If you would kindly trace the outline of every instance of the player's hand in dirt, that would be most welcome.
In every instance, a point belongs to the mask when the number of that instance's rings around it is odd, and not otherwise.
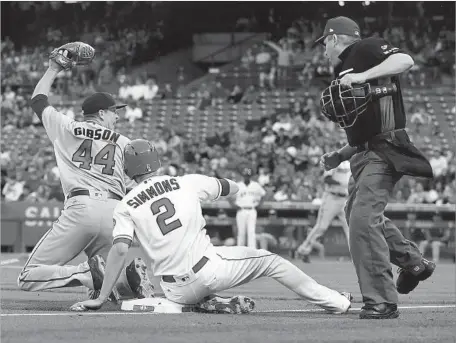
[[[336,151],[332,151],[334,152],[327,153],[322,156],[320,160],[320,166],[326,170],[327,171],[328,171],[335,168],[339,166],[339,165],[342,161],[342,156]]]
[[[88,300],[76,303],[70,307],[71,312],[72,311],[81,312],[92,310],[97,310],[101,308],[104,302],[98,299],[93,299],[89,300]]]

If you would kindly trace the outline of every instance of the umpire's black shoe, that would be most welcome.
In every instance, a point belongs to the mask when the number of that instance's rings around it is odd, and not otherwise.
[[[366,304],[361,310],[359,317],[361,319],[391,319],[399,317],[399,312],[397,308],[397,304],[382,303],[380,304]]]
[[[415,267],[418,269],[423,269],[417,275],[409,271],[399,268],[398,271],[399,274],[397,279],[396,284],[397,291],[401,294],[407,294],[414,290],[418,286],[419,282],[428,279],[433,273],[436,267],[436,264],[423,258],[419,267]]]

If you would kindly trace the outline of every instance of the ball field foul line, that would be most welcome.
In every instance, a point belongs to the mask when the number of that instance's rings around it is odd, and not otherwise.
[[[0,314],[0,317],[23,317],[56,316],[105,316],[128,315],[149,315],[151,314],[156,315],[160,313],[152,312],[133,312],[124,311],[120,312],[65,312],[21,313],[4,313]],[[285,310],[271,310],[255,311],[251,313],[253,314],[258,313],[262,314],[273,313],[311,313],[324,312],[324,309],[313,309],[291,310]],[[406,306],[399,306],[398,308],[402,310],[425,309],[447,309],[451,308],[456,309],[456,305],[408,305]],[[349,312],[356,312],[361,310],[361,308],[351,308]]]

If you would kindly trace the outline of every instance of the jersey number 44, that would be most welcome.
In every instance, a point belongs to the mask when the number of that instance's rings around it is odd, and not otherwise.
[[[92,154],[92,147],[93,141],[89,139],[85,139],[81,144],[72,157],[72,161],[82,163],[79,165],[79,169],[90,170],[92,166],[92,164],[101,165],[103,166],[102,170],[102,174],[109,175],[113,175],[114,171],[115,163],[114,156],[115,158],[115,153],[116,145],[108,144],[104,147],[97,153],[93,159]]]

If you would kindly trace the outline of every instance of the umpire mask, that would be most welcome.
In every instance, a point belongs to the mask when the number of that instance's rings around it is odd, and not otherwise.
[[[343,129],[354,125],[359,115],[365,112],[368,104],[371,98],[369,84],[357,85],[353,85],[353,88],[347,86],[341,85],[339,80],[334,80],[321,94],[320,102],[321,110],[324,116],[336,123]]]

